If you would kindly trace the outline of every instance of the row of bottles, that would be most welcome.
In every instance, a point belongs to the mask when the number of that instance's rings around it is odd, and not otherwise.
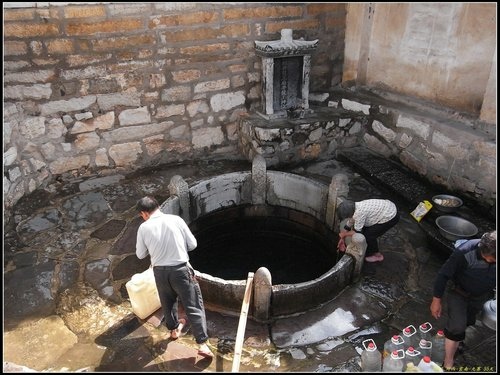
[[[427,322],[420,325],[417,331],[414,326],[405,327],[400,335],[394,335],[384,343],[382,354],[378,349],[374,341],[370,339],[363,341],[363,345],[364,349],[361,355],[361,367],[363,372],[377,372],[381,371],[388,372],[441,372],[444,370],[439,366],[443,363],[444,357],[444,343],[445,339],[443,331],[439,330],[433,337],[431,331],[432,325]]]
[[[428,356],[424,356],[418,360],[417,352],[411,346],[406,353],[401,349],[394,351],[382,361],[381,353],[377,349],[376,344],[370,339],[363,342],[365,349],[361,355],[361,367],[363,372],[439,372],[443,372],[443,369]],[[365,345],[366,341],[370,344]]]

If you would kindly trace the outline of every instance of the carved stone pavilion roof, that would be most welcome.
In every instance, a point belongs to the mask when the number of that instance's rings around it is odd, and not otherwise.
[[[318,47],[318,39],[311,41],[306,41],[302,38],[297,40],[292,40],[290,31],[288,34],[283,33],[286,29],[282,30],[282,37],[280,40],[266,41],[255,41],[255,49],[257,55],[267,57],[277,57],[296,56],[310,54]]]

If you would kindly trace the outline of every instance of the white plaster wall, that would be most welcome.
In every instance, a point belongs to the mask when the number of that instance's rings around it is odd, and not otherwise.
[[[344,81],[362,78],[357,83],[371,87],[386,89],[394,92],[417,97],[455,109],[479,115],[484,103],[493,103],[495,90],[491,89],[493,78],[496,83],[496,3],[365,3],[354,6],[349,3],[346,24],[346,45],[344,73]],[[490,120],[496,117],[496,106],[489,105],[481,115],[483,119]],[[356,58],[363,59],[366,54],[366,61],[356,61]]]
[[[355,81],[358,77],[358,64],[360,57],[361,38],[365,24],[363,17],[363,13],[365,9],[365,4],[361,3],[349,3],[347,7],[346,32],[345,37],[345,42],[344,61],[342,82],[348,82]]]
[[[483,121],[496,124],[496,109],[497,97],[496,93],[497,89],[497,74],[496,70],[497,64],[497,52],[495,47],[494,59],[492,63],[490,75],[481,111],[480,117]]]

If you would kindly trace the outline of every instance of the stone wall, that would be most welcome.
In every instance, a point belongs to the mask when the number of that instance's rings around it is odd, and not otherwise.
[[[128,172],[145,167],[188,160],[243,158],[251,160],[258,154],[263,155],[269,165],[292,163],[334,156],[337,148],[363,145],[385,156],[397,159],[414,171],[446,189],[469,195],[496,207],[496,48],[492,43],[490,28],[471,26],[491,23],[496,14],[487,11],[494,4],[425,4],[416,8],[412,4],[266,3],[107,3],[79,5],[9,5],[4,12],[4,208],[10,208],[22,197],[39,188],[50,190],[71,179]],[[261,59],[254,52],[255,40],[278,40],[283,27],[293,29],[293,39],[319,40],[318,47],[311,56],[310,104],[326,107],[305,119],[285,119],[280,123],[255,117],[262,95]],[[465,58],[452,61],[444,55],[420,64],[413,60],[413,71],[396,59],[398,47],[409,53],[416,40],[400,38],[397,43],[386,43],[403,30],[414,31],[423,6],[432,20],[444,16],[441,7],[450,7],[454,45],[449,46],[441,39],[441,50],[451,52],[458,41],[463,48],[454,52]],[[381,15],[401,11],[387,23]],[[363,95],[365,86],[377,95]],[[356,84],[341,92],[348,81]],[[420,90],[411,89],[416,81]]]
[[[261,59],[254,53],[254,40],[278,40],[282,28],[294,29],[293,39],[319,40],[319,45],[311,60],[310,90],[325,90],[341,81],[344,48],[345,4],[282,3],[96,3],[59,5],[55,3],[11,3],[4,11],[4,207],[9,209],[22,197],[39,188],[51,189],[55,181],[63,182],[75,178],[128,172],[139,168],[192,159],[242,158],[238,151],[238,119],[260,106],[261,88]]]
[[[434,185],[442,187],[444,193],[454,192],[481,204],[494,214],[496,205],[496,141],[495,126],[473,117],[461,114],[427,102],[388,93],[381,95],[373,91],[359,88],[346,90],[340,89],[313,95],[312,113],[300,119],[283,119],[265,120],[256,114],[241,119],[239,140],[241,152],[249,161],[256,155],[263,155],[268,166],[281,166],[313,160],[334,158],[338,150],[362,145],[383,156],[399,162]]]
[[[313,112],[299,119],[279,119],[267,120],[256,114],[241,119],[239,139],[241,152],[248,160],[252,160],[256,155],[262,155],[266,160],[267,165],[275,167],[321,159],[335,158],[336,149],[356,146],[360,144],[368,122],[368,117],[364,114],[346,110],[336,104],[336,108],[314,106]]]
[[[399,162],[434,185],[442,187],[444,193],[457,193],[489,209],[493,216],[496,211],[496,127],[478,119],[452,111],[447,110],[438,105],[402,96],[389,94],[381,96],[369,91],[360,89],[354,92],[350,90],[337,90],[331,93],[329,103],[343,110],[343,117],[346,117],[345,110],[351,113],[352,120],[364,125],[353,135],[357,137],[358,145],[364,146],[383,156]],[[337,110],[330,115],[334,120],[339,116]]]

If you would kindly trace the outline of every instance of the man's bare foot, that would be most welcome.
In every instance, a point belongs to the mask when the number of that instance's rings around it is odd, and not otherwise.
[[[450,364],[452,365],[448,365],[444,362],[443,361],[443,366],[442,366],[444,370],[450,371],[454,370],[453,365],[453,363]]]
[[[380,262],[384,260],[384,257],[382,253],[378,252],[370,256],[365,257],[365,261],[371,263],[376,262]]]
[[[178,339],[180,337],[181,333],[182,330],[186,323],[185,319],[179,319],[179,323],[178,327],[170,332],[170,338],[174,340]]]
[[[198,351],[198,355],[199,355],[206,358],[211,358],[213,357],[213,353],[212,352],[206,343],[203,343],[202,345],[201,343]]]

